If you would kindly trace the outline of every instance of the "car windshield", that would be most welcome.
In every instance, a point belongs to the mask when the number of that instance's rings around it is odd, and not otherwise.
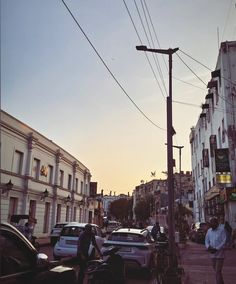
[[[78,237],[83,230],[84,232],[84,228],[72,226],[73,227],[64,227],[62,231],[61,236],[67,236],[74,237]]]
[[[114,241],[131,242],[144,242],[145,238],[143,235],[136,234],[124,233],[112,233],[108,238],[108,240]]]

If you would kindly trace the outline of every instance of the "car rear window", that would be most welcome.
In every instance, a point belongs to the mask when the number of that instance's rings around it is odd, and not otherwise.
[[[55,228],[62,228],[67,224],[57,224],[56,223]]]
[[[108,240],[114,241],[131,242],[144,242],[145,238],[143,235],[134,234],[124,233],[112,233],[108,238]]]
[[[64,236],[77,237],[81,234],[80,233],[84,231],[84,228],[77,227],[73,227],[74,226],[70,227],[64,227],[61,233],[61,236]]]

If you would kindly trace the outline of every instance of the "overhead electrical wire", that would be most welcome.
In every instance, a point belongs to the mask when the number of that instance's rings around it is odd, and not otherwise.
[[[193,71],[184,61],[179,55],[177,52],[176,55],[182,62],[195,76],[206,86],[208,85]]]
[[[158,58],[157,53],[152,54],[154,55],[154,59],[157,67],[157,69],[161,78],[162,83],[166,94],[168,97],[168,94],[166,86],[163,75],[162,71]],[[155,48],[155,46],[152,35],[150,28],[149,21],[148,23],[147,13],[146,13],[144,5],[142,0],[140,0],[140,1],[142,8],[145,19],[149,34],[152,44],[152,47]]]
[[[98,56],[102,63],[105,67],[114,80],[123,92],[128,98],[140,113],[152,124],[159,129],[162,130],[166,131],[167,130],[163,128],[158,125],[151,120],[138,106],[128,94],[126,91],[117,79],[108,66],[105,62],[104,60],[95,47],[92,43],[83,29],[73,14],[70,9],[67,5],[64,0],[61,0],[67,10],[72,18],[75,22],[78,27],[95,52],[97,56]]]
[[[123,0],[123,2],[125,6],[127,12],[131,21],[137,36],[141,45],[143,45],[143,43],[139,34],[136,26],[133,19],[128,7],[125,1],[126,0]],[[146,52],[144,52],[146,59],[147,60],[149,65],[151,69],[157,84],[160,90],[163,97],[165,98],[165,96],[159,82],[155,72],[149,59],[149,57],[148,57]]]

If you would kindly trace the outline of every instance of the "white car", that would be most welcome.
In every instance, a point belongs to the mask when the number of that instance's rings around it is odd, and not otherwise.
[[[108,248],[113,246],[121,248],[118,253],[124,260],[127,268],[136,268],[141,269],[139,268],[145,269],[148,273],[153,271],[155,269],[157,262],[157,252],[154,240],[151,235],[149,231],[145,229],[122,228],[112,232],[108,238],[104,243],[102,248],[102,252]]]
[[[54,246],[59,238],[61,232],[64,226],[68,224],[70,222],[58,222],[60,223],[56,223],[52,229],[51,232],[50,237],[50,241],[51,245],[53,245]]]
[[[113,220],[109,221],[108,220],[106,227],[106,233],[110,234],[113,230],[115,230],[119,228],[121,228],[121,223],[116,221],[111,221]]]
[[[71,222],[64,226],[62,230],[59,238],[57,242],[54,247],[53,253],[54,257],[55,260],[59,260],[64,257],[75,257],[77,254],[77,247],[79,235],[84,231],[85,226],[87,223],[86,223]],[[94,232],[97,244],[100,250],[104,241],[103,235],[101,229],[95,224],[91,224],[93,232]],[[89,251],[89,255],[95,253],[95,249],[93,245],[90,245]]]

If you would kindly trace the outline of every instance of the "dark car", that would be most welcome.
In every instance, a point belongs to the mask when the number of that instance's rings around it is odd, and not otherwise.
[[[198,243],[204,243],[205,239],[205,236],[209,227],[207,222],[197,222],[193,224],[192,224],[189,235],[190,240],[191,240]]]
[[[0,284],[31,284],[68,283],[66,282],[76,283],[76,276],[75,272],[72,268],[60,265],[58,266],[59,263],[49,262],[47,255],[38,252],[32,244],[27,240],[23,234],[18,231],[15,227],[7,223],[1,223],[0,226]]]

